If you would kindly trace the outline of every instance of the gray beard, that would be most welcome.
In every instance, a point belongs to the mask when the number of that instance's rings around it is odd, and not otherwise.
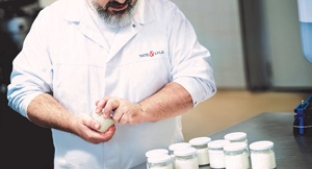
[[[106,9],[95,2],[93,0],[91,3],[92,7],[96,10],[98,14],[109,27],[123,27],[127,25],[130,25],[136,11],[137,4],[136,6],[136,4],[138,0],[132,5],[129,4],[127,8],[125,10],[116,12],[113,14],[112,14]]]

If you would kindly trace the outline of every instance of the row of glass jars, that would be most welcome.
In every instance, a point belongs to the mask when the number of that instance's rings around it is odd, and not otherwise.
[[[248,149],[248,142],[246,133],[240,132],[236,132],[225,135],[224,139],[211,141],[211,138],[207,137],[200,137],[192,139],[187,143],[187,142],[176,143],[169,146],[169,151],[166,149],[156,149],[146,153],[146,157],[148,158],[147,165],[147,169],[197,169],[201,166],[210,165],[210,168],[245,169],[250,168],[249,161],[249,148],[251,149],[251,161],[253,169],[276,168],[275,157],[273,149],[274,144],[270,141],[260,141],[251,143]]]

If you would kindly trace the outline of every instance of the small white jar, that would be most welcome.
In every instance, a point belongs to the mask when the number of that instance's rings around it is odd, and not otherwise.
[[[223,148],[226,145],[230,143],[230,141],[228,140],[221,139],[219,140],[214,140],[208,143],[208,150],[210,162],[210,168],[215,168],[213,169],[221,168],[225,168],[225,154]]]
[[[157,156],[162,155],[168,155],[169,151],[167,149],[163,149],[159,148],[161,149],[154,149],[150,150],[145,153],[146,158]]]
[[[274,150],[274,143],[270,141],[258,141],[253,143],[249,145],[250,150],[251,164],[253,169],[271,169],[276,168],[276,162]]]
[[[174,154],[174,151],[180,149],[191,147],[191,144],[187,142],[179,142],[171,144],[168,148],[169,148],[169,154]]]
[[[244,143],[231,143],[224,146],[225,159],[226,169],[248,169],[249,167],[249,161],[247,153],[247,145]]]
[[[248,143],[247,134],[244,132],[234,132],[232,133],[226,134],[224,137],[225,140],[228,140],[232,143],[238,142],[245,143],[247,146],[247,150],[248,154],[247,154],[249,157],[249,150]]]
[[[189,142],[192,146],[192,147],[196,148],[197,152],[199,166],[202,166],[209,165],[210,162],[209,157],[208,148],[208,144],[211,140],[211,138],[207,137],[198,137],[190,140]]]
[[[224,136],[225,141],[226,140],[228,140],[232,142],[243,142],[247,144],[248,146],[247,138],[247,134],[243,132],[235,132],[227,134]]]
[[[197,155],[196,149],[192,147],[188,147],[190,148],[186,148],[175,150],[174,153],[175,158],[174,163],[174,165],[175,169],[199,169],[199,167]]]
[[[147,169],[173,169],[173,164],[171,156],[166,154],[161,154],[163,155],[153,156],[148,158]]]
[[[162,148],[158,149],[153,149],[146,152],[145,155],[147,159],[147,162],[146,165],[148,169],[148,159],[152,157],[157,157],[163,155],[168,155],[168,151],[169,152],[167,149],[163,149]]]
[[[94,112],[92,114],[92,118],[93,118],[99,122],[100,126],[101,127],[97,130],[100,132],[104,132],[108,130],[110,126],[114,125],[114,122],[112,118],[111,117],[105,118],[104,119],[103,113],[98,114]]]

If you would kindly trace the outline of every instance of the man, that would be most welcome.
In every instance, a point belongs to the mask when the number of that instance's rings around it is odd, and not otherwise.
[[[183,141],[181,121],[181,114],[186,112],[199,103],[211,97],[216,91],[211,64],[210,52],[198,43],[195,33],[191,25],[176,5],[167,0],[58,0],[53,4],[41,11],[34,23],[25,41],[23,49],[13,62],[13,70],[11,76],[11,83],[8,88],[8,98],[10,106],[34,123],[43,127],[52,128],[53,140],[55,148],[54,168],[95,169],[101,168],[114,169],[128,169],[145,162],[144,153],[151,149],[168,147],[171,143]],[[108,118],[111,113],[115,124],[105,132],[97,132],[101,125],[90,115],[95,112],[103,114],[103,118]]]

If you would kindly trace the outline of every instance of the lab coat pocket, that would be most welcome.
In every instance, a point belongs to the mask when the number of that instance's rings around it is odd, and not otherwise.
[[[125,69],[125,72],[128,83],[128,87],[132,90],[127,91],[129,92],[129,96],[135,96],[137,95],[146,97],[153,94],[171,80],[170,71],[171,69],[169,59],[166,57],[149,57],[145,58],[141,58],[137,60],[134,62],[128,64]]]
[[[106,95],[112,95],[117,96],[128,99],[133,102],[137,102],[149,96],[157,91],[163,86],[171,80],[170,71],[170,66],[169,59],[164,56],[162,57],[148,57],[140,58],[133,60],[129,62],[124,62],[121,64],[108,65],[106,72],[106,80],[107,84]]]

